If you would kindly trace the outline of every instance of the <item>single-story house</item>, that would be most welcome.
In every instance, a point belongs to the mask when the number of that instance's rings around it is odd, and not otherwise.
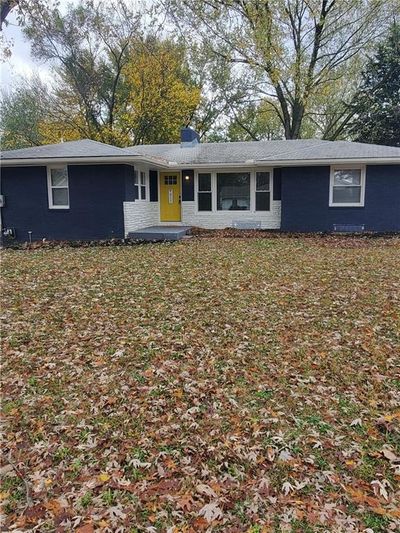
[[[180,144],[148,145],[120,148],[89,140],[83,140],[1,152],[1,221],[3,234],[19,241],[36,240],[89,240],[127,237],[131,233],[150,226],[196,226],[205,228],[256,227],[293,232],[328,232],[337,231],[400,232],[400,148],[341,141],[328,141],[311,139],[246,142],[200,143],[197,133],[189,128],[183,128]]]

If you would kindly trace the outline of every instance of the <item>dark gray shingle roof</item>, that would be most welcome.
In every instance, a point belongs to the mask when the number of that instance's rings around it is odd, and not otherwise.
[[[1,152],[1,160],[14,159],[50,159],[106,157],[125,157],[128,155],[135,155],[134,150],[128,154],[125,150],[120,148],[99,142],[87,139],[72,141],[60,143],[20,149]]]
[[[178,144],[144,145],[125,149],[142,155],[159,157],[171,162],[175,162],[180,165],[185,164],[245,163],[251,160],[268,162],[302,160],[306,161],[319,160],[330,160],[351,159],[358,160],[380,158],[399,158],[400,164],[400,148],[343,141],[326,141],[311,139],[304,139],[300,140],[287,140],[244,142],[201,143],[193,147],[182,147]]]
[[[329,162],[342,160],[367,161],[377,159],[383,159],[398,160],[400,165],[400,148],[343,141],[327,141],[312,139],[245,142],[201,143],[192,147],[183,147],[179,144],[167,144],[135,146],[123,149],[95,141],[86,139],[82,140],[2,152],[1,159],[5,162],[9,160],[40,159],[87,159],[99,157],[103,158],[114,157],[124,159],[146,157],[165,165],[182,165],[245,164],[250,164],[255,161],[268,163],[302,161],[306,162],[319,161],[325,161]]]

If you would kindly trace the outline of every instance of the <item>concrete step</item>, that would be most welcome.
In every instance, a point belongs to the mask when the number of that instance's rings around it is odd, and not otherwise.
[[[175,241],[180,240],[189,234],[191,230],[191,226],[149,226],[151,227],[142,228],[138,230],[128,233],[128,238],[133,240],[148,241]]]

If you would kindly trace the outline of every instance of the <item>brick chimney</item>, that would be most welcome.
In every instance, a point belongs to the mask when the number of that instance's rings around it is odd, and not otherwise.
[[[181,129],[181,146],[182,148],[187,147],[193,147],[200,143],[200,138],[198,133],[193,129],[189,127],[186,127]]]

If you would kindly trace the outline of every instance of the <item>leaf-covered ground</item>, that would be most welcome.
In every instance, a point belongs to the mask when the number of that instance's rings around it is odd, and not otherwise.
[[[2,252],[3,394],[4,437],[1,498],[5,513],[4,530],[29,531],[228,532],[395,532],[400,525],[399,499],[400,341],[400,239],[278,238],[260,239],[195,238],[186,242],[131,247],[8,251]]]

